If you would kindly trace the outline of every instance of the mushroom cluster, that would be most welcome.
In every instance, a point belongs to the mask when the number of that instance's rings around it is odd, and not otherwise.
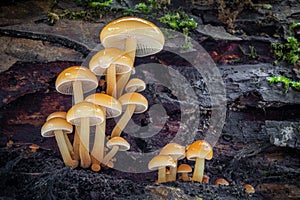
[[[99,171],[103,167],[113,167],[114,156],[120,151],[126,151],[130,149],[130,144],[120,136],[133,114],[145,112],[148,108],[148,101],[140,92],[146,89],[146,85],[143,80],[136,78],[131,78],[131,75],[135,73],[134,64],[135,57],[143,57],[157,53],[163,49],[164,41],[164,37],[159,28],[147,20],[135,17],[124,17],[113,21],[106,25],[102,30],[100,34],[100,41],[105,48],[96,53],[91,59],[88,67],[82,66],[72,66],[62,71],[58,76],[55,83],[56,89],[59,93],[73,96],[74,104],[67,112],[56,112],[49,115],[46,122],[41,129],[42,136],[47,137],[55,136],[61,155],[66,166],[75,168],[79,165],[83,168],[90,168],[94,171]],[[106,119],[120,117],[112,131],[110,136],[106,137]],[[103,78],[106,80],[106,92],[89,94],[96,89]],[[74,137],[72,144],[66,134],[74,132]],[[91,137],[90,129],[93,125],[95,128],[95,136]],[[111,150],[106,153],[106,147]]]
[[[158,170],[158,178],[157,183],[162,183],[172,181],[176,181],[176,174],[179,173],[181,174],[180,180],[185,181],[190,181],[190,180],[198,182],[203,182],[204,179],[203,174],[204,174],[205,160],[209,160],[212,159],[213,153],[212,147],[207,141],[203,140],[199,140],[194,142],[187,147],[181,145],[176,143],[170,143],[163,147],[159,154],[151,159],[148,165],[149,170]],[[194,172],[192,169],[192,167],[184,163],[178,166],[178,160],[181,160],[185,158],[188,160],[195,161]],[[193,175],[190,179],[188,173],[193,172]]]

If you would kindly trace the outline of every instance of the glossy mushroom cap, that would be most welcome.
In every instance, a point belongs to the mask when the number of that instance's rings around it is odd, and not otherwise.
[[[114,147],[112,146],[117,146],[119,147],[118,151],[126,151],[130,149],[130,145],[124,138],[120,137],[113,137],[115,138],[111,138],[107,143],[106,146],[111,149],[112,148]]]
[[[125,91],[128,92],[140,92],[145,90],[146,89],[146,85],[144,81],[140,79],[136,78],[131,78],[133,79],[129,80],[125,88]]]
[[[122,105],[124,111],[126,108],[126,106],[132,104],[136,105],[136,107],[134,113],[142,113],[148,109],[148,102],[146,98],[142,95],[138,93],[132,92],[131,93],[127,93],[123,95],[118,99]]]
[[[162,149],[159,154],[160,155],[168,155],[173,156],[171,157],[177,160],[183,159],[185,156],[185,147],[176,143],[170,143],[168,144],[162,148]]]
[[[170,167],[176,167],[176,164],[172,157],[167,155],[158,155],[153,158],[152,158],[148,164],[148,169],[151,170],[155,170],[160,169],[160,168],[169,166]]]
[[[59,112],[54,112],[49,115],[46,120],[47,121],[53,118],[61,118],[66,119],[66,112],[62,112],[58,111]]]
[[[70,133],[74,130],[73,129],[72,125],[65,120],[66,119],[60,118],[54,118],[47,121],[46,122],[42,127],[41,130],[41,135],[44,137],[53,137],[55,135],[54,132],[55,131],[63,131],[65,133]]]
[[[177,173],[188,173],[192,172],[192,169],[190,165],[186,164],[181,164],[177,169]]]
[[[104,116],[103,112],[99,106],[89,102],[84,101],[73,105],[73,106],[67,113],[66,120],[67,118],[67,121],[74,125],[80,126],[81,124],[81,118],[89,118],[89,125],[92,126],[99,124],[101,124],[104,120]]]
[[[187,149],[186,156],[188,160],[196,160],[196,158],[200,158],[209,160],[212,159],[213,153],[212,148],[210,144],[204,140],[200,140],[196,141],[190,145],[189,146]]]
[[[126,39],[130,37],[135,38],[137,43],[136,52],[136,56],[141,57],[154,54],[162,50],[164,43],[164,37],[160,29],[155,25],[147,20],[136,17],[124,17],[113,21],[106,25],[102,30],[100,36],[100,40],[104,47],[107,48],[113,47],[125,50]]]
[[[97,94],[92,94],[87,97],[86,97],[85,101],[93,103],[102,107],[105,107],[106,109],[106,118],[113,118],[119,116],[122,112],[122,106],[120,102],[116,99],[109,95],[100,93],[95,93]]]
[[[100,51],[92,57],[92,58],[89,63],[89,67],[92,72],[97,75],[106,75],[106,70],[110,65],[115,64],[116,66],[116,74],[121,74],[126,73],[131,71],[133,67],[133,61],[131,57],[125,52],[117,48],[107,48]]]
[[[224,185],[228,186],[229,184],[230,183],[226,180],[222,178],[218,178],[214,183],[214,185]]]
[[[55,83],[57,91],[63,94],[70,95],[74,94],[73,93],[73,82],[75,81],[79,81],[82,83],[82,87],[83,93],[85,93],[93,90],[97,88],[98,84],[98,82],[97,78],[88,68],[80,66],[74,66],[66,69],[61,72],[58,76]]]

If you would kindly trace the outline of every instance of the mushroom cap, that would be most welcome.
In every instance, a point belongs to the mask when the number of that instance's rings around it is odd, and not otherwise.
[[[81,81],[83,93],[85,93],[97,88],[98,84],[98,82],[97,78],[88,68],[80,66],[72,66],[62,71],[58,76],[55,83],[57,91],[63,94],[70,95],[74,94],[73,93],[73,82],[76,81]]]
[[[187,149],[186,156],[188,160],[196,160],[196,158],[200,158],[209,160],[212,159],[213,153],[212,148],[210,144],[204,140],[200,140],[196,141],[190,145],[189,146]]]
[[[245,188],[245,192],[249,194],[251,193],[255,193],[255,190],[253,186],[249,184],[244,184],[243,187]]]
[[[219,178],[215,180],[214,185],[224,185],[228,186],[229,184],[229,182],[223,178]]]
[[[167,155],[158,155],[154,157],[153,157],[148,164],[148,169],[151,170],[156,170],[160,168],[169,166],[172,167],[176,167],[176,164],[172,157]]]
[[[53,118],[61,118],[66,119],[66,115],[67,113],[66,112],[58,111],[56,112],[54,112],[49,115],[46,120],[47,121]]]
[[[102,109],[97,105],[90,102],[83,101],[72,106],[67,113],[66,120],[67,118],[67,121],[74,125],[80,126],[81,124],[81,118],[89,118],[89,125],[92,126],[99,124],[101,124],[104,120],[104,115]]]
[[[168,144],[162,148],[162,149],[159,154],[160,155],[169,155],[175,160],[179,160],[184,158],[185,156],[185,147],[179,144],[175,143],[170,143]]]
[[[178,166],[177,171],[177,173],[188,173],[192,172],[192,169],[190,165],[186,164],[180,164],[182,165]]]
[[[118,99],[122,105],[123,110],[125,110],[127,106],[128,105],[132,104],[136,105],[136,107],[134,113],[142,113],[148,109],[148,102],[146,98],[142,95],[138,93],[134,92],[130,92],[123,95]]]
[[[125,91],[128,92],[140,92],[145,90],[146,89],[146,85],[144,81],[140,79],[137,78],[133,78],[129,80],[125,88]]]
[[[100,34],[100,40],[105,48],[113,47],[121,49],[125,49],[126,40],[128,37],[135,38],[137,43],[136,52],[136,57],[141,57],[154,54],[162,50],[165,41],[164,36],[160,29],[155,25],[147,20],[136,17],[129,16],[131,17],[126,17],[120,18],[111,22],[105,26],[102,30]]]
[[[40,146],[36,144],[32,144],[28,147],[32,150],[37,150],[41,147]]]
[[[126,151],[130,149],[130,145],[124,138],[120,137],[115,137],[111,138],[107,143],[106,146],[111,149],[114,146],[119,146],[118,152],[119,151]]]
[[[106,118],[113,118],[119,116],[122,112],[122,106],[120,102],[116,99],[113,97],[106,94],[100,93],[95,93],[97,94],[92,94],[85,98],[85,101],[93,103],[100,106],[101,107],[105,107],[106,109],[106,114],[105,112]]]
[[[53,137],[55,135],[54,131],[56,131],[60,130],[64,132],[65,133],[71,133],[73,130],[73,126],[69,123],[65,120],[67,119],[59,118],[53,118],[45,122],[41,129],[41,135],[44,137]]]
[[[116,74],[123,74],[131,71],[133,67],[133,61],[131,57],[125,52],[117,48],[107,48],[100,51],[92,57],[89,63],[89,67],[92,72],[97,75],[106,75],[106,70],[110,65],[115,64],[116,68]]]

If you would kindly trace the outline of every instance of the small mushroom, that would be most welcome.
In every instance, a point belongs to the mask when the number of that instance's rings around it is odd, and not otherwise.
[[[105,49],[100,51],[92,57],[92,58],[89,63],[89,67],[93,73],[94,73],[99,76],[106,75],[107,88],[106,93],[114,97],[119,97],[117,93],[116,86],[116,75],[119,75],[125,73],[130,73],[133,67],[133,61],[129,55],[125,52],[117,48],[107,48]]]
[[[177,173],[181,173],[182,175],[181,174],[181,179],[184,181],[190,181],[190,176],[189,178],[188,173],[192,172],[192,169],[190,165],[186,164],[181,164],[177,169]]]
[[[158,155],[153,158],[152,158],[148,164],[148,169],[151,170],[158,170],[158,178],[157,183],[162,183],[167,182],[166,175],[166,167],[176,167],[176,164],[171,156],[165,155]]]
[[[99,169],[100,171],[100,161],[101,163],[104,157],[104,147],[106,127],[106,119],[118,117],[122,112],[122,107],[120,102],[116,99],[106,94],[96,93],[97,94],[92,94],[87,97],[86,97],[85,101],[93,103],[97,105],[99,105],[103,112],[104,116],[104,122],[100,124],[96,125],[96,127],[94,143],[91,153],[92,159],[92,168],[95,169]],[[99,165],[99,167],[95,166],[93,165]]]
[[[62,118],[54,118],[49,120],[42,126],[41,131],[41,135],[44,137],[51,137],[55,136],[56,140],[58,146],[64,162],[66,166],[70,166],[74,168],[78,166],[78,161],[72,159],[67,146],[65,142],[65,139],[64,134],[69,133],[71,133],[73,128],[72,125]]]
[[[90,126],[94,126],[100,124],[104,122],[104,114],[100,107],[99,106],[92,103],[83,101],[77,104],[73,105],[69,111],[68,110],[66,118],[68,122],[76,126],[79,126],[80,128],[79,134],[80,138],[80,144],[79,153],[81,161],[80,165],[81,165],[82,168],[88,168],[91,164],[91,159],[89,153],[89,148],[90,140],[89,142],[90,134]]]
[[[203,175],[202,183],[208,184],[209,183],[209,179],[210,179],[208,175]]]
[[[253,186],[249,184],[245,184],[244,183],[243,188],[245,188],[245,193],[246,191],[247,195],[254,193],[255,193],[255,190]]]
[[[185,147],[176,143],[170,143],[163,147],[159,154],[160,155],[167,155],[171,156],[176,164],[176,166],[174,167],[170,167],[170,175],[167,176],[167,181],[176,181],[177,165],[178,160],[185,158]]]
[[[146,85],[144,81],[140,79],[136,78],[133,78],[129,80],[125,88],[125,91],[128,92],[140,92],[145,90],[146,89]]]
[[[135,56],[141,57],[151,55],[156,53],[162,50],[165,41],[164,36],[161,31],[157,26],[150,22],[144,19],[136,17],[124,17],[113,21],[106,25],[102,30],[100,34],[100,40],[102,44],[106,49],[112,47],[121,49],[128,53],[134,62]],[[123,90],[127,83],[132,72],[128,72],[121,75],[117,77],[117,94],[122,95]]]
[[[40,147],[40,146],[36,144],[32,144],[28,147],[31,149],[31,152],[36,153],[37,151]]]
[[[133,92],[131,93],[127,93],[123,95],[118,99],[122,105],[123,110],[125,110],[125,111],[122,116],[117,123],[112,131],[111,136],[111,138],[116,137],[121,135],[121,131],[122,132],[134,113],[142,113],[148,109],[148,102],[146,98],[142,95],[138,93]]]
[[[229,182],[223,178],[219,178],[215,180],[214,185],[218,186],[219,185],[224,185],[228,186],[229,184]]]
[[[109,140],[106,145],[110,150],[111,148],[110,152],[107,153],[102,162],[104,166],[108,165],[109,161],[115,156],[118,151],[126,151],[130,149],[130,145],[126,140],[121,137],[114,137]]]
[[[198,140],[191,144],[187,149],[186,156],[188,160],[196,160],[194,171],[192,179],[193,181],[202,182],[204,171],[205,163],[205,159],[209,160],[212,159],[213,153],[212,148],[210,144],[204,140]]]

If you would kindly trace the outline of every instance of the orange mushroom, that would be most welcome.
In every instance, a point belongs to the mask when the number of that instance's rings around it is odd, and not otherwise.
[[[224,185],[228,186],[229,184],[229,182],[223,178],[219,178],[215,180],[214,185],[218,186],[219,185]]]
[[[157,183],[163,183],[167,181],[166,176],[166,167],[176,167],[176,163],[174,161],[171,156],[163,155],[158,155],[151,159],[149,163],[148,164],[148,169],[151,170],[157,170],[158,168],[158,178]]]
[[[192,172],[192,169],[190,165],[186,164],[181,164],[177,169],[177,173],[181,173],[182,174],[181,176],[181,180],[184,181],[190,181],[191,179],[188,174],[188,173]]]

